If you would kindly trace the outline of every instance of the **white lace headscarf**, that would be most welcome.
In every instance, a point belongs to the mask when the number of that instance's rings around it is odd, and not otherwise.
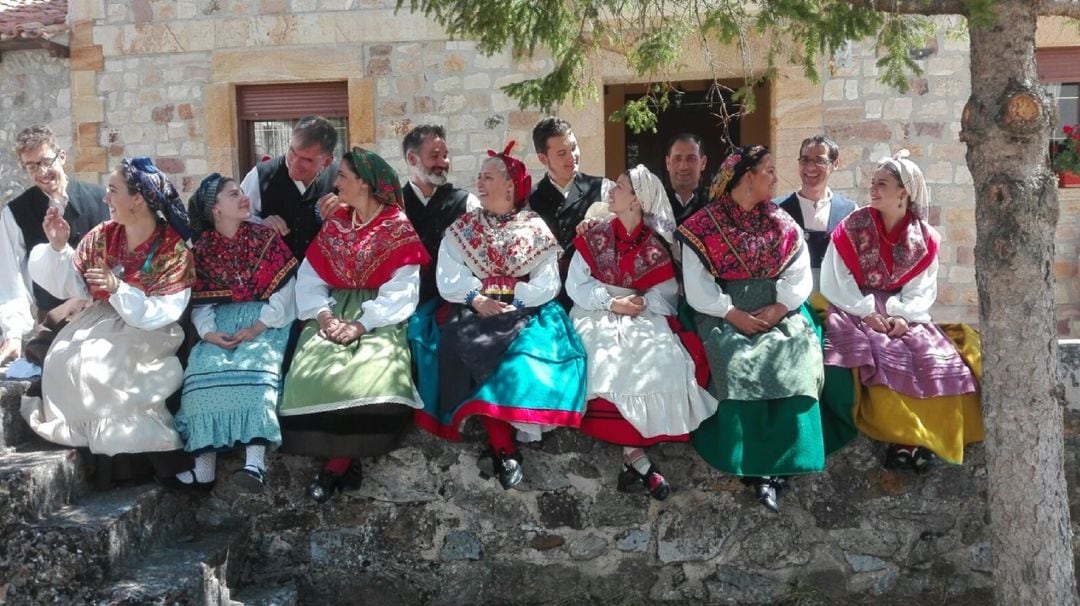
[[[644,165],[640,164],[628,171],[632,187],[642,206],[644,221],[659,235],[666,240],[669,244],[673,242],[673,233],[676,227],[674,216],[671,206],[661,179],[650,171]]]
[[[908,149],[900,149],[892,158],[885,158],[879,161],[877,168],[891,167],[900,176],[901,184],[909,195],[909,207],[914,215],[920,219],[925,219],[930,200],[929,192],[922,172],[918,165],[909,159],[910,153]]]

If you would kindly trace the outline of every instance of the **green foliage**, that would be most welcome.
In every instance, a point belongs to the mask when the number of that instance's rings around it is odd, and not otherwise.
[[[454,38],[476,40],[480,51],[490,55],[510,49],[516,58],[535,56],[543,48],[554,65],[548,75],[505,86],[504,91],[521,105],[548,111],[568,100],[581,104],[595,97],[587,61],[601,51],[622,56],[635,74],[653,82],[664,82],[680,70],[685,50],[701,48],[709,61],[715,46],[738,48],[744,69],[732,70],[750,74],[732,97],[743,105],[741,114],[754,110],[753,84],[773,75],[779,62],[799,65],[807,77],[817,82],[822,57],[828,57],[851,42],[871,38],[878,42],[880,79],[889,85],[906,92],[910,75],[922,72],[911,50],[923,48],[934,33],[931,21],[921,16],[889,13],[890,2],[881,2],[881,8],[866,8],[864,3],[837,0],[559,0],[398,0],[398,10],[406,6],[435,20]],[[637,131],[655,129],[657,112],[666,108],[666,87],[662,86],[612,115]],[[970,18],[984,20],[993,14],[994,0],[963,0]],[[750,71],[757,57],[764,58],[764,70]],[[717,74],[727,66],[714,63]]]

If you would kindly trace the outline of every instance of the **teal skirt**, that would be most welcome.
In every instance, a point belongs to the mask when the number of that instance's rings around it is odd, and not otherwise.
[[[281,444],[281,432],[276,412],[282,382],[281,369],[290,327],[269,328],[256,338],[242,343],[230,351],[202,340],[195,345],[190,354],[182,388],[180,409],[174,419],[175,426],[185,443],[185,451],[196,452],[226,449],[254,442]],[[229,335],[255,324],[265,303],[259,302],[221,304],[214,308],[218,330]]]

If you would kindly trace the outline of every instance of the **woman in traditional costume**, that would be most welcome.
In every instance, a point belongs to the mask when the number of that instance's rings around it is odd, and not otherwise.
[[[585,354],[580,340],[561,306],[554,299],[561,289],[558,260],[561,249],[546,223],[534,212],[523,209],[532,184],[523,162],[509,155],[513,141],[500,153],[490,152],[478,175],[477,188],[482,207],[462,215],[448,229],[439,248],[436,281],[441,296],[452,305],[443,312],[440,333],[426,336],[430,340],[438,339],[439,379],[438,398],[428,398],[417,422],[426,429],[449,439],[460,439],[460,429],[468,417],[476,415],[487,431],[494,471],[504,489],[510,489],[522,480],[521,455],[514,441],[514,428],[528,440],[538,440],[542,431],[557,426],[578,427],[584,412]]]
[[[67,243],[70,227],[55,208],[48,211],[43,226],[50,243],[34,247],[28,265],[33,280],[61,299],[92,297],[95,303],[78,314],[59,333],[44,359],[41,397],[24,399],[22,414],[32,429],[40,436],[54,443],[88,448],[93,454],[112,456],[124,453],[162,453],[183,448],[165,400],[179,388],[184,374],[177,353],[185,338],[179,323],[188,304],[195,277],[193,258],[185,241],[190,235],[186,213],[174,187],[148,158],[123,159],[120,166],[110,174],[104,203],[109,207],[110,220],[92,229],[73,250]],[[171,477],[178,469],[164,471],[153,457],[160,477]]]
[[[922,172],[904,149],[894,157],[880,161],[870,184],[870,204],[845,218],[833,233],[822,264],[821,291],[831,304],[827,315],[825,363],[855,370],[859,384],[854,413],[856,426],[871,438],[889,443],[885,467],[908,467],[923,473],[936,456],[951,463],[962,463],[964,445],[984,439],[978,385],[981,364],[979,334],[966,325],[935,326],[929,312],[937,297],[939,234],[923,218],[930,198]]]
[[[708,369],[699,337],[692,333],[675,333],[681,328],[675,319],[678,297],[675,267],[669,250],[675,223],[661,180],[641,164],[619,177],[609,195],[611,217],[593,224],[574,241],[575,252],[569,267],[566,289],[574,304],[569,315],[584,344],[588,358],[587,410],[580,429],[594,438],[623,446],[624,467],[618,478],[618,489],[626,491],[643,486],[656,500],[665,500],[671,488],[643,449],[662,442],[688,442],[689,433],[715,412],[717,401],[701,386],[707,383]],[[680,339],[690,340],[690,348],[700,359],[694,360]]]
[[[281,444],[281,433],[276,413],[282,380],[282,364],[291,325],[296,316],[294,298],[294,277],[298,263],[277,231],[250,221],[250,203],[235,180],[213,173],[204,179],[189,201],[191,225],[199,235],[193,250],[197,277],[193,292],[192,322],[200,338],[190,353],[175,424],[188,452],[197,454],[193,479],[184,473],[177,477],[182,482],[212,483],[217,452],[245,446],[245,464],[234,476],[237,486],[248,492],[262,491],[265,481],[265,447]]]
[[[362,477],[360,458],[380,455],[395,449],[421,403],[411,378],[411,360],[406,339],[406,322],[418,304],[420,267],[431,259],[402,209],[402,194],[396,173],[378,154],[355,147],[343,156],[334,185],[342,206],[333,201],[334,212],[324,220],[323,227],[307,251],[296,280],[296,302],[299,319],[308,321],[302,332],[286,380],[279,414],[283,430],[282,452],[330,458],[308,487],[308,495],[317,502],[326,502],[336,490],[358,487]]]
[[[776,181],[773,158],[764,146],[736,147],[723,163],[712,187],[713,201],[681,225],[676,236],[683,245],[684,281],[687,301],[697,312],[698,331],[704,341],[712,373],[712,392],[719,402],[718,410],[692,434],[692,445],[709,464],[723,472],[741,476],[746,484],[754,486],[759,502],[771,511],[778,511],[777,491],[786,486],[786,476],[820,472],[824,467],[823,410],[818,401],[823,381],[822,348],[805,303],[814,288],[809,259],[800,228],[788,214],[771,202]]]

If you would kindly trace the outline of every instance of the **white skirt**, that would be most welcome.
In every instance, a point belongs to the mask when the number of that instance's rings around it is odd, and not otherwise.
[[[184,339],[183,330],[176,323],[151,331],[134,328],[123,321],[107,301],[99,301],[76,316],[57,335],[44,360],[42,376],[42,397],[23,397],[22,415],[32,429],[47,441],[70,446],[87,447],[95,454],[112,455],[123,453],[169,451],[182,448],[183,444],[173,425],[173,418],[164,401],[181,386],[183,370],[176,354]]]

